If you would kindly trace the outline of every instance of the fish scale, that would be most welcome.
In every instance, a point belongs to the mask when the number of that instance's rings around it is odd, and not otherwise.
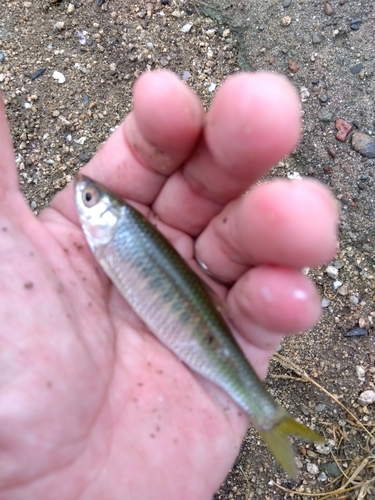
[[[163,235],[138,211],[101,185],[83,175],[78,175],[75,181],[75,199],[82,227],[93,254],[128,303],[155,336],[190,368],[207,378],[227,392],[250,417],[254,425],[286,472],[294,478],[297,474],[294,456],[288,437],[293,434],[309,440],[322,441],[322,437],[314,431],[297,422],[285,409],[280,406],[268,392],[237,344],[228,326],[216,307],[202,282]]]

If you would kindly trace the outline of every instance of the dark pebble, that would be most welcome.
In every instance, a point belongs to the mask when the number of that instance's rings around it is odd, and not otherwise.
[[[313,81],[311,81],[313,85],[317,85],[319,83],[319,79],[315,78],[313,79],[311,80]]]
[[[325,3],[324,7],[324,11],[327,16],[331,16],[333,14],[333,10],[331,4],[327,2],[328,3]]]
[[[326,103],[328,100],[328,96],[325,94],[324,94],[320,97],[320,101],[323,103]]]
[[[164,5],[168,5],[169,4],[169,0],[161,0],[161,4]]]
[[[361,18],[357,18],[352,20],[349,22],[352,24],[359,24],[363,21],[362,20]]]
[[[105,0],[97,0],[97,5],[100,7],[104,4]]]
[[[288,8],[290,6],[291,2],[291,0],[284,0],[283,5],[284,8]]]
[[[363,64],[361,63],[359,63],[355,65],[350,68],[350,72],[353,74],[357,74],[360,73],[360,72],[363,68]]]
[[[368,332],[366,329],[358,327],[357,327],[353,329],[344,334],[345,337],[354,337],[363,336],[368,334]]]
[[[79,159],[84,163],[87,163],[91,158],[92,156],[93,155],[87,152],[84,152],[79,155]]]
[[[83,94],[82,98],[83,97],[84,102],[88,103],[90,100],[88,95],[87,94]]]
[[[5,57],[3,53],[0,53],[0,63],[3,63],[5,59]]]
[[[324,166],[323,169],[326,173],[331,174],[332,174],[333,170],[332,166],[328,165],[326,166]]]
[[[353,24],[351,24],[350,27],[352,30],[359,30],[359,25],[355,23]]]
[[[375,139],[374,137],[361,132],[355,132],[352,137],[352,145],[354,149],[367,158],[375,158]]]
[[[333,158],[335,158],[337,153],[335,148],[333,147],[329,147],[327,150],[328,154]]]
[[[34,80],[43,75],[46,70],[46,68],[41,68],[41,69],[34,73],[31,77],[32,80]]]

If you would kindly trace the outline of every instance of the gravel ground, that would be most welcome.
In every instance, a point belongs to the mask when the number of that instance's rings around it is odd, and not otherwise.
[[[369,483],[375,474],[375,404],[367,404],[363,397],[375,394],[375,132],[375,5],[373,0],[353,1],[335,0],[330,4],[305,0],[257,0],[235,3],[228,0],[182,1],[132,3],[127,0],[107,0],[99,7],[97,0],[84,0],[52,2],[48,0],[8,1],[0,5],[0,89],[4,96],[13,134],[22,190],[32,209],[38,213],[90,158],[131,108],[131,93],[134,80],[143,70],[167,67],[179,74],[201,97],[207,107],[217,88],[227,75],[242,70],[267,69],[284,73],[297,88],[303,103],[304,131],[301,143],[292,155],[276,166],[271,175],[295,178],[302,176],[316,177],[331,189],[341,206],[340,249],[335,259],[322,268],[307,271],[318,286],[324,306],[322,319],[315,329],[302,337],[285,341],[272,363],[268,380],[269,388],[285,406],[305,423],[314,426],[329,439],[325,447],[294,442],[301,476],[296,484],[287,480],[255,433],[249,431],[235,465],[214,499],[309,499],[308,494],[317,494],[340,489],[348,491],[332,494],[331,499],[375,499],[375,488]],[[342,130],[340,140],[336,138],[336,125]]]

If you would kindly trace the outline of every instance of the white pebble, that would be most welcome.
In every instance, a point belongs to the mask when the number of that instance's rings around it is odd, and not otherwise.
[[[54,28],[59,31],[63,30],[65,27],[65,22],[63,21],[59,21],[54,24]]]
[[[341,281],[337,280],[335,282],[334,280],[333,287],[336,290],[342,286],[344,284]]]
[[[212,81],[208,88],[208,91],[211,92],[215,91],[215,90],[217,86],[217,84],[213,82]]]
[[[328,266],[325,271],[330,278],[332,279],[336,279],[339,273],[339,270],[334,266]]]
[[[75,143],[82,145],[84,144],[87,138],[86,136],[83,136],[78,139],[74,141],[77,142]]]
[[[64,75],[60,72],[58,71],[54,71],[52,75],[53,78],[57,80],[59,84],[61,84],[65,83],[66,79]]]
[[[68,14],[70,14],[74,12],[75,8],[74,4],[70,3],[68,6],[67,11]]]
[[[362,381],[366,378],[365,377],[366,372],[363,366],[359,365],[357,365],[356,368],[356,373],[359,379]]]
[[[319,469],[316,464],[308,463],[306,469],[307,467],[307,471],[311,474],[316,475],[319,473]]]
[[[182,27],[181,31],[185,33],[188,33],[191,29],[193,25],[194,24],[186,24]]]
[[[367,390],[363,392],[362,392],[359,397],[358,400],[361,405],[366,406],[374,403],[375,401],[375,391],[373,390]]]
[[[329,299],[325,298],[323,298],[321,302],[321,304],[323,308],[327,308],[330,305],[331,301]]]

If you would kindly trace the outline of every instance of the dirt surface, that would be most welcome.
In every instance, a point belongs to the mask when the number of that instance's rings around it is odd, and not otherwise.
[[[167,67],[179,74],[201,97],[207,107],[217,88],[227,75],[242,70],[270,69],[285,74],[295,86],[303,102],[304,131],[301,143],[294,153],[276,166],[271,175],[294,178],[309,176],[318,178],[331,189],[341,206],[340,249],[334,261],[319,269],[306,270],[318,286],[324,306],[322,319],[315,329],[300,338],[285,341],[272,363],[267,383],[274,394],[294,415],[326,436],[328,440],[324,447],[295,442],[300,477],[297,482],[290,481],[278,467],[257,435],[250,430],[233,469],[215,499],[267,500],[325,498],[321,493],[340,490],[330,498],[345,499],[375,499],[375,489],[375,403],[365,405],[359,396],[365,391],[375,392],[375,159],[364,156],[351,145],[354,132],[363,132],[370,149],[375,127],[375,5],[373,0],[352,1],[335,0],[328,6],[324,2],[307,0],[253,0],[245,3],[226,0],[207,0],[195,3],[170,0],[170,4],[107,0],[99,7],[97,0],[77,0],[52,3],[48,0],[8,1],[0,4],[0,89],[5,98],[15,146],[22,190],[32,209],[38,213],[90,158],[131,108],[132,85],[143,70]],[[344,142],[336,138],[335,121],[344,120],[353,127]],[[58,71],[66,81],[60,84],[52,75]]]

